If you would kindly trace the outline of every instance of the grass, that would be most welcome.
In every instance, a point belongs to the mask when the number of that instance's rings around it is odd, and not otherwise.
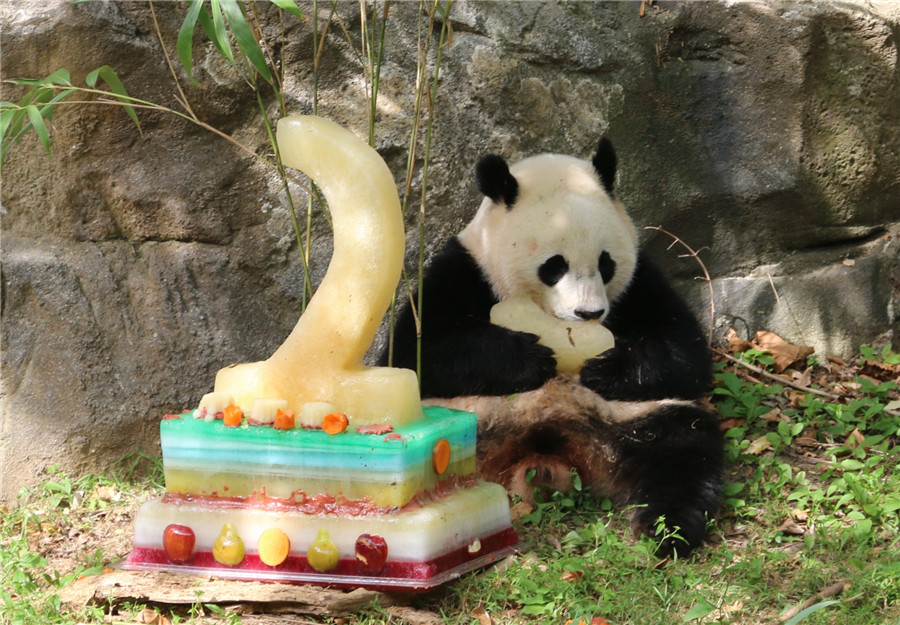
[[[614,625],[672,622],[754,624],[762,623],[883,625],[900,623],[900,562],[896,557],[900,524],[900,461],[897,375],[900,371],[891,348],[878,352],[864,348],[857,363],[810,362],[805,372],[812,388],[832,394],[828,398],[779,384],[765,353],[748,351],[739,357],[767,374],[760,377],[734,362],[719,363],[712,398],[725,426],[729,462],[725,504],[719,519],[710,525],[710,543],[690,559],[659,563],[649,540],[631,538],[627,512],[579,488],[568,494],[554,493],[523,515],[517,526],[526,549],[498,567],[465,577],[415,600],[416,607],[441,615],[449,623],[603,623]],[[0,526],[2,581],[1,623],[22,624],[139,622],[144,605],[93,607],[74,612],[60,603],[59,590],[81,576],[98,573],[129,550],[131,524],[115,517],[118,510],[129,510],[161,489],[160,461],[137,454],[122,461],[110,475],[71,478],[53,469],[39,487],[21,492],[20,506],[4,509]],[[165,613],[172,623],[241,623],[241,616],[223,607],[198,603]],[[404,622],[375,603],[354,615],[353,621],[365,624]],[[312,617],[308,622],[338,623],[334,618]],[[151,471],[138,472],[138,465],[149,461]]]

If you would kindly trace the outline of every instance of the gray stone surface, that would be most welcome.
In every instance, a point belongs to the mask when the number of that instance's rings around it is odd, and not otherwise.
[[[851,357],[860,343],[900,342],[900,63],[900,5],[890,2],[672,2],[638,18],[638,2],[458,2],[450,13],[454,36],[443,53],[426,198],[426,253],[466,223],[478,202],[471,169],[480,155],[493,150],[513,160],[544,150],[588,156],[602,132],[612,137],[620,157],[619,193],[640,226],[661,226],[697,249],[714,279],[716,332],[771,330],[824,352]],[[194,405],[223,365],[267,357],[293,327],[301,307],[302,269],[285,198],[272,171],[213,134],[166,113],[141,111],[141,134],[118,107],[67,104],[53,116],[51,160],[32,135],[11,150],[2,183],[2,428],[0,432],[0,497],[8,498],[53,463],[75,472],[102,469],[136,448],[158,453],[157,423],[163,413]],[[0,3],[2,77],[41,77],[65,66],[76,84],[101,64],[113,66],[133,95],[177,109],[172,81],[145,2],[95,2],[80,4],[27,0]],[[402,188],[415,100],[417,3],[395,3],[389,15],[375,141]],[[193,108],[207,122],[265,156],[268,151],[252,88],[197,34],[194,55],[198,85],[181,81]],[[334,21],[322,53],[317,100],[320,113],[366,136],[367,125],[357,3],[338,3],[339,18],[353,42]],[[288,112],[311,112],[313,106],[311,5],[301,3],[309,19],[285,21],[285,89]],[[696,262],[679,258],[667,235],[644,230],[643,242],[706,316],[709,299]],[[314,280],[323,276],[331,250],[327,221],[317,213],[311,257]],[[414,279],[421,175],[417,169],[409,202],[408,267]],[[154,4],[171,55],[184,8],[177,3]],[[270,35],[279,31],[275,11],[255,3]],[[17,100],[22,90],[4,83],[2,100]],[[274,117],[279,116],[270,92],[261,93]],[[320,27],[331,9],[321,9]]]

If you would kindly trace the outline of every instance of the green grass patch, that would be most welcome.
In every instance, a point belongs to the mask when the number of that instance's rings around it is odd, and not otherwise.
[[[900,543],[900,455],[896,353],[865,348],[856,363],[810,362],[801,370],[772,375],[764,353],[746,353],[742,357],[768,373],[762,377],[734,363],[716,365],[716,387],[710,395],[725,428],[728,463],[724,505],[719,518],[711,524],[708,544],[689,559],[659,562],[651,540],[632,538],[628,511],[614,508],[609,501],[577,487],[571,493],[550,493],[516,523],[524,550],[500,565],[463,578],[413,600],[413,606],[440,616],[446,623],[586,623],[601,618],[610,624],[689,623],[820,625],[839,623],[880,625],[900,623]],[[100,520],[159,492],[162,482],[159,460],[136,454],[122,460],[111,475],[71,478],[53,469],[39,487],[21,492],[19,506],[4,509],[0,526],[2,577],[0,623],[22,624],[135,622],[145,605],[122,605],[69,610],[59,599],[59,591],[80,576],[98,573],[123,554],[92,538]],[[242,623],[242,616],[224,607],[200,603],[175,609],[154,606],[174,623]],[[339,617],[304,616],[305,622],[402,623],[401,617],[376,603],[341,622]],[[130,548],[130,524],[125,524],[117,549]],[[799,373],[809,391],[779,382],[795,379]],[[257,615],[251,623],[266,623]]]

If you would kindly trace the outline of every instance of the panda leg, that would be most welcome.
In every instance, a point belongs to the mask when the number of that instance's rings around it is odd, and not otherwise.
[[[615,426],[615,440],[613,444],[617,456],[614,480],[620,489],[628,493],[628,503],[636,506],[632,526],[636,534],[645,534],[661,541],[657,554],[665,557],[675,553],[683,557],[702,544],[705,537],[707,524],[717,513],[721,498],[723,455],[723,439],[715,415],[691,404],[668,403],[635,420]]]

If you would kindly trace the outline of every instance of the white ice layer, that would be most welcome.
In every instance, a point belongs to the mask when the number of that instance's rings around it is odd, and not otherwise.
[[[165,504],[159,498],[143,505],[135,522],[134,547],[162,548],[162,535],[166,526],[173,523],[189,526],[196,535],[196,551],[209,551],[227,521],[234,525],[248,553],[254,553],[260,533],[270,528],[282,529],[290,539],[292,553],[304,554],[322,528],[326,529],[342,558],[354,558],[356,538],[365,533],[381,536],[388,544],[389,560],[424,562],[456,549],[470,545],[473,541],[506,529],[511,524],[506,492],[503,487],[492,483],[480,483],[474,487],[460,490],[441,500],[429,503],[421,508],[392,514],[361,516],[314,515],[282,510],[274,511],[246,508],[214,508],[190,504]]]

